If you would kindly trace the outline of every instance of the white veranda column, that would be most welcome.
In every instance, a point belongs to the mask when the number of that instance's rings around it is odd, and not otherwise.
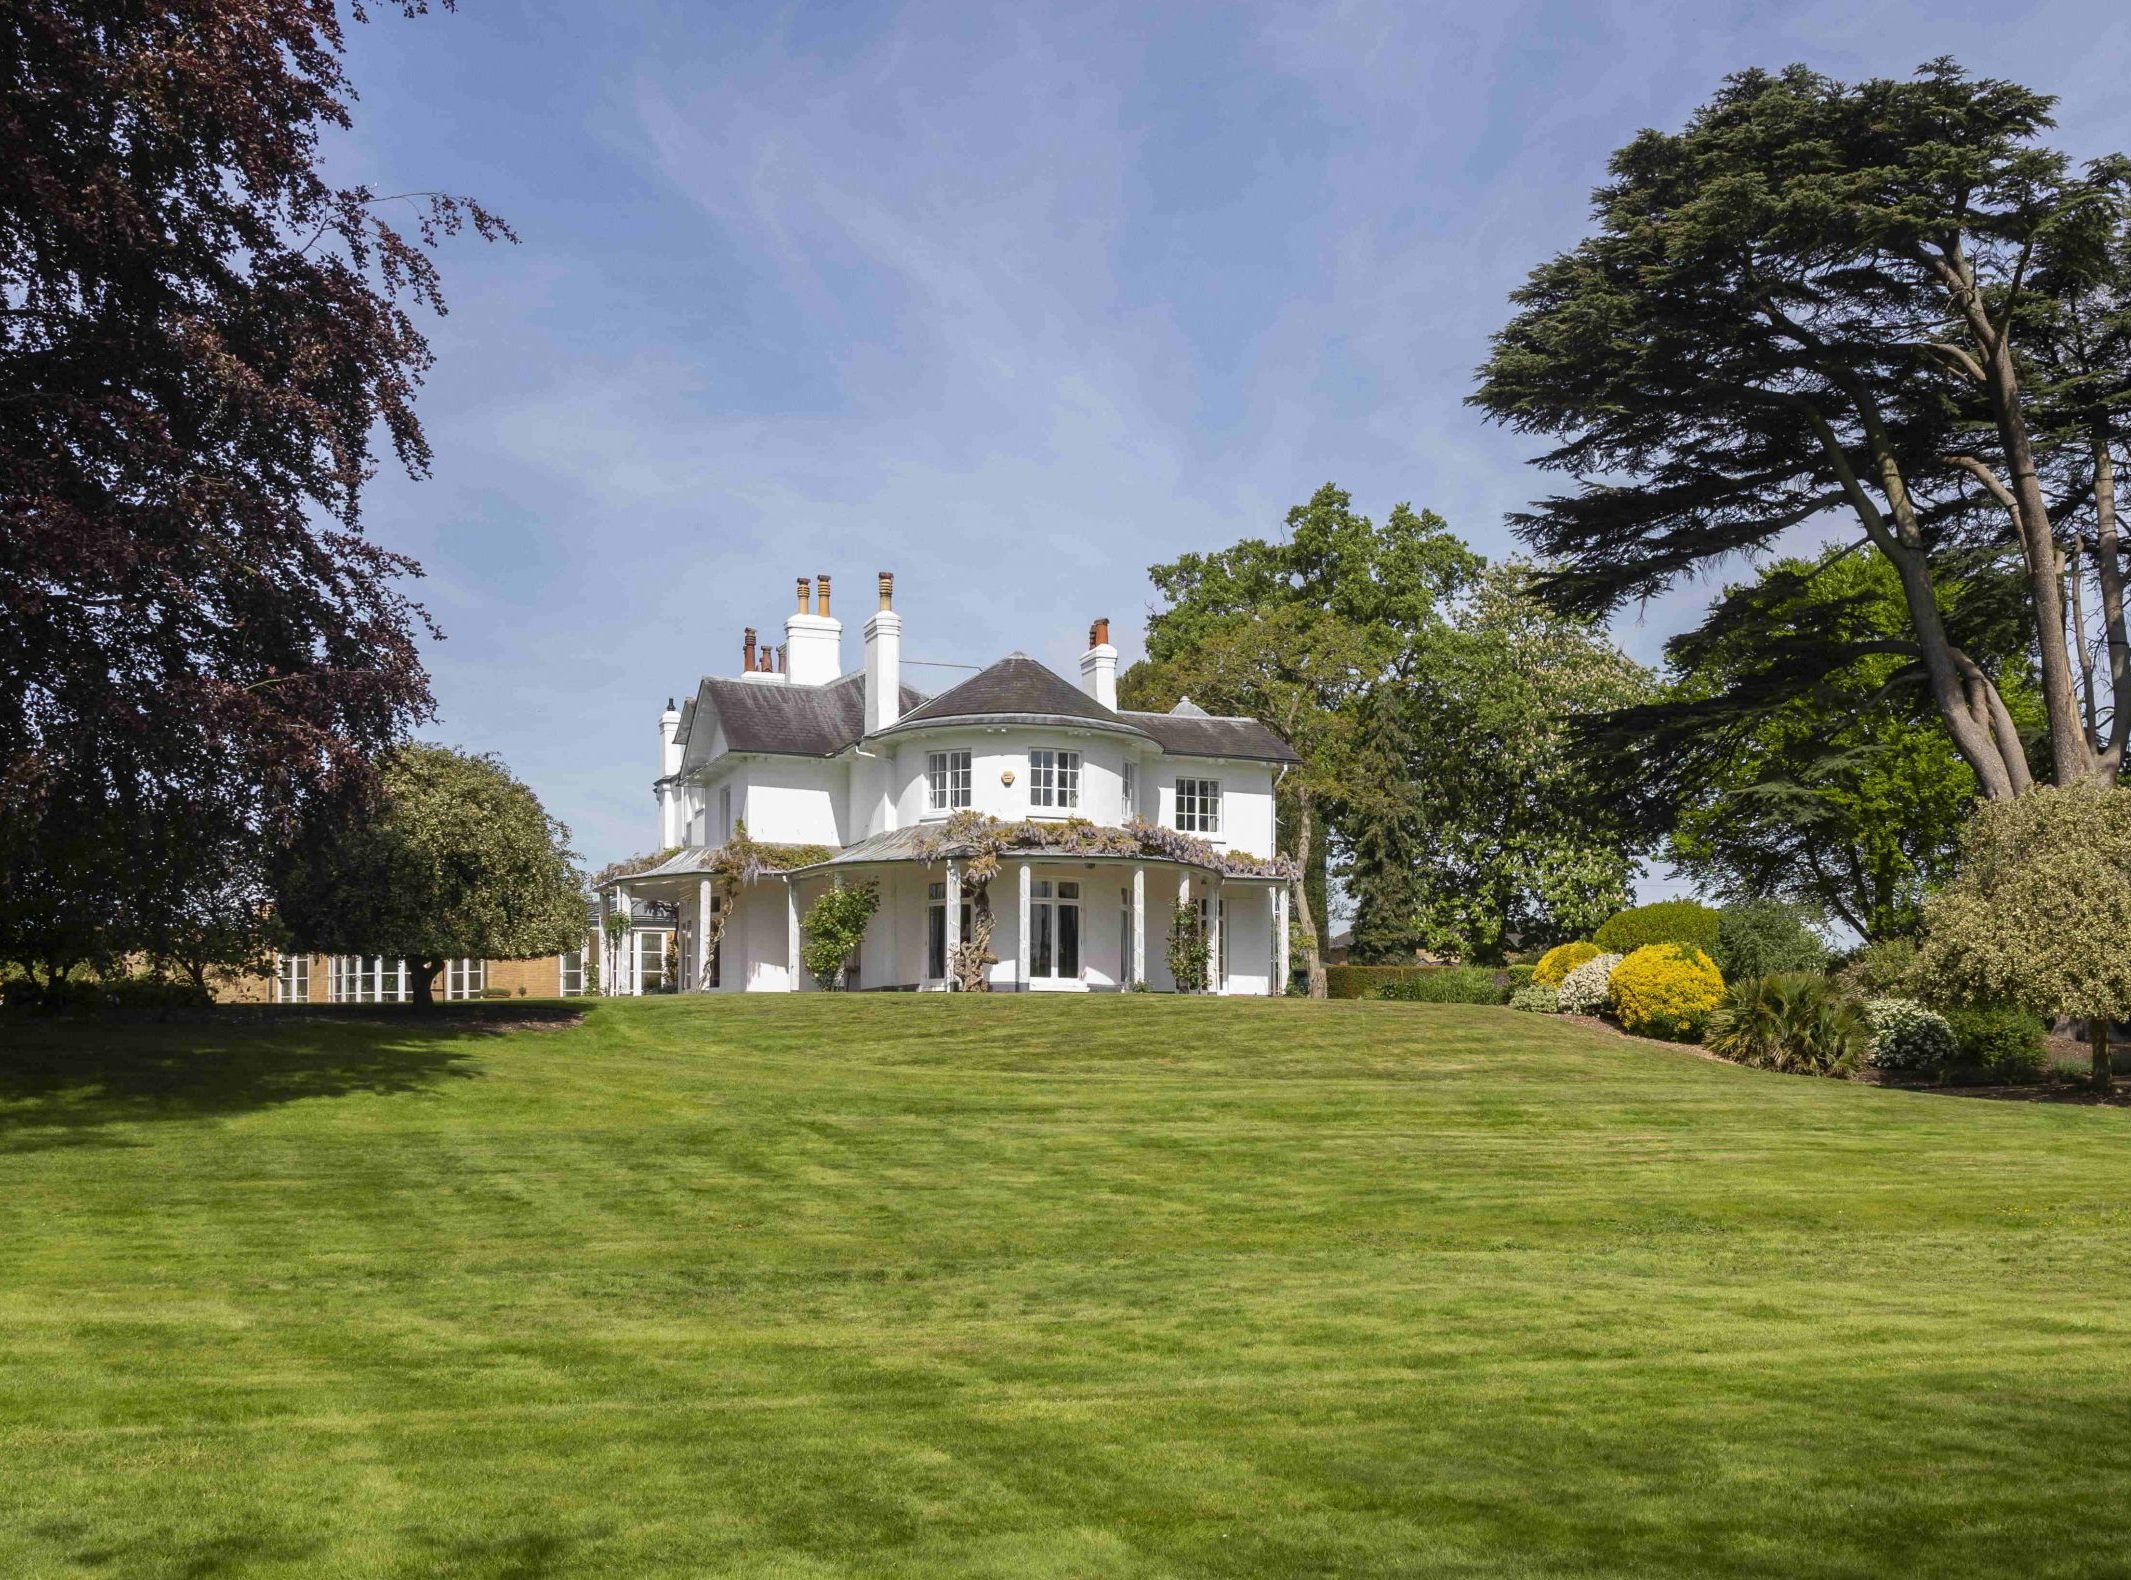
[[[1030,863],[1023,862],[1018,865],[1018,916],[1016,990],[1025,990],[1029,984],[1032,898],[1032,879]]]
[[[1271,942],[1271,958],[1267,989],[1269,996],[1279,996],[1284,990],[1284,974],[1285,968],[1284,939],[1282,935],[1280,899],[1283,891],[1282,886],[1275,884],[1267,887],[1268,938]]]
[[[1222,955],[1222,907],[1226,886],[1216,879],[1209,882],[1208,909],[1209,913],[1208,946],[1208,990],[1218,995],[1225,992],[1225,980],[1221,969]]]
[[[788,916],[787,929],[788,991],[797,992],[803,990],[803,971],[800,954],[801,932],[797,879],[787,879]]]
[[[619,933],[621,958],[618,962],[618,974],[624,996],[635,996],[639,991],[637,980],[637,952],[633,921],[633,901],[625,885],[615,890],[617,908],[627,924]]]
[[[1144,868],[1136,867],[1133,872],[1132,888],[1131,941],[1131,984],[1140,984],[1146,981],[1145,947],[1145,903],[1146,877]]]
[[[1275,888],[1275,934],[1274,959],[1275,977],[1273,992],[1277,996],[1286,994],[1290,974],[1290,894],[1288,886],[1284,883]]]
[[[695,984],[697,991],[708,991],[709,986],[711,953],[710,940],[713,923],[713,898],[711,881],[708,877],[699,879],[696,922],[696,959]]]
[[[946,866],[944,894],[945,914],[945,969],[951,987],[958,983],[957,960],[962,944],[960,917],[962,898],[962,877],[959,867],[951,861]]]

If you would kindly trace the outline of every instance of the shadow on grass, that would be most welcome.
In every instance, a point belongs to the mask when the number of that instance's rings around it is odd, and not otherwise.
[[[0,1155],[82,1145],[123,1146],[137,1143],[103,1134],[109,1126],[236,1115],[299,1101],[360,1095],[393,1096],[431,1093],[448,1082],[478,1077],[477,1035],[462,1028],[313,1023],[287,1027],[115,1026],[79,1024],[0,1028]]]

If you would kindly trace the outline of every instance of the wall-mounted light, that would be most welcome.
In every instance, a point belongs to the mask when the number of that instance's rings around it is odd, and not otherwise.
[[[1009,787],[1014,783],[1015,777],[1013,770],[1009,768],[1002,771],[1000,778],[1002,785]]]

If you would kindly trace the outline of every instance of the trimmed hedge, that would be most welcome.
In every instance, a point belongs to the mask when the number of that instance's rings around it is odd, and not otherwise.
[[[1336,999],[1392,999],[1414,1002],[1506,1003],[1510,991],[1506,973],[1489,968],[1451,965],[1328,965],[1326,971],[1328,997]]]
[[[1601,926],[1593,937],[1601,951],[1626,955],[1648,945],[1669,943],[1684,944],[1714,958],[1719,943],[1720,912],[1689,899],[1676,899],[1657,902],[1618,913]]]

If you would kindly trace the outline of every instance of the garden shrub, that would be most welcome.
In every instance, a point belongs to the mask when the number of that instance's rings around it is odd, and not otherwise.
[[[1783,973],[1802,972],[1825,973],[1832,955],[1826,942],[1812,929],[1796,907],[1776,901],[1750,901],[1725,907],[1720,913],[1714,961],[1728,981]]]
[[[1451,972],[1484,969],[1440,964],[1378,965],[1347,965],[1326,966],[1327,997],[1338,999],[1372,999],[1390,996],[1386,990],[1393,984],[1422,980]],[[1499,991],[1496,997],[1486,1002],[1503,1002]],[[1499,975],[1490,968],[1485,968],[1491,978]]]
[[[1618,954],[1602,953],[1584,962],[1569,972],[1558,988],[1558,1005],[1560,1013],[1577,1014],[1603,1014],[1612,1007],[1611,974],[1624,958]]]
[[[1718,911],[1687,898],[1653,903],[1618,913],[1601,926],[1594,936],[1595,945],[1603,951],[1628,955],[1645,946],[1668,943],[1689,945],[1706,955],[1713,955],[1718,943],[1720,917]]]
[[[1533,982],[1536,967],[1530,963],[1512,963],[1503,969],[1506,987],[1511,992],[1529,985]]]
[[[1944,1014],[1956,1041],[1957,1063],[1972,1066],[1987,1079],[2014,1085],[2039,1079],[2045,1070],[2044,1026],[2040,1018],[2023,1009],[2002,1005],[1951,1008]]]
[[[1710,1050],[1737,1063],[1787,1072],[1831,1076],[1850,1074],[1872,1049],[1872,1023],[1862,1003],[1820,972],[1767,973],[1731,984],[1709,1020]]]
[[[1876,1068],[1898,1070],[1936,1070],[1954,1061],[1959,1053],[1954,1031],[1946,1018],[1911,998],[1885,997],[1868,1000],[1865,1006],[1874,1037],[1870,1061]]]
[[[1533,970],[1531,979],[1536,983],[1559,987],[1570,971],[1604,952],[1595,944],[1587,941],[1576,941],[1557,946],[1545,952]]]
[[[1867,999],[1906,997],[1910,995],[1918,949],[1916,942],[1909,938],[1889,938],[1866,944],[1851,954],[1838,973],[1852,991]]]
[[[1699,1041],[1723,995],[1724,979],[1706,952],[1686,943],[1666,942],[1645,945],[1628,954],[1611,973],[1610,986],[1614,1012],[1623,1029],[1635,1034],[1675,1041]]]
[[[847,957],[858,947],[879,904],[878,886],[870,880],[831,888],[814,900],[802,920],[802,962],[824,990],[841,990]],[[670,963],[667,981],[678,987],[678,961]]]
[[[1385,1000],[1409,1002],[1484,1004],[1501,1005],[1508,995],[1499,973],[1491,968],[1462,966],[1442,968],[1382,983],[1373,996]]]
[[[1508,1006],[1513,1010],[1551,1015],[1559,1012],[1559,991],[1557,987],[1543,983],[1533,982],[1512,990]]]

